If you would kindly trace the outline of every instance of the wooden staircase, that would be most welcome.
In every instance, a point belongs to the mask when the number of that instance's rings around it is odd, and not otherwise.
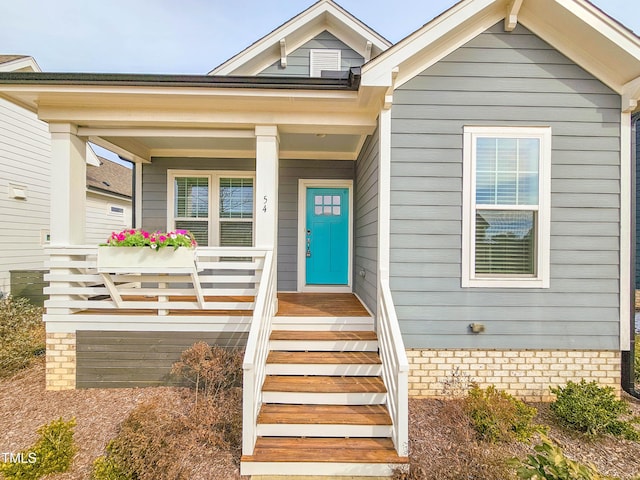
[[[271,335],[263,390],[263,402],[257,421],[257,440],[253,455],[242,457],[242,475],[391,476],[394,468],[408,464],[408,459],[398,455],[391,439],[392,423],[386,404],[387,398],[386,389],[381,377],[381,362],[378,352],[377,336],[373,330],[373,319],[367,314],[356,319],[348,317],[276,317]]]

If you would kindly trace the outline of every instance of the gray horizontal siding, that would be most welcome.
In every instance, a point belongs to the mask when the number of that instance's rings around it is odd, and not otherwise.
[[[366,141],[356,164],[355,181],[355,194],[354,277],[354,291],[374,314],[377,308],[377,275],[378,233],[378,188],[379,140],[377,129]]]
[[[354,179],[354,161],[314,160],[281,160],[279,176],[279,207],[278,230],[278,291],[297,291],[297,250],[298,228],[298,179]]]
[[[612,90],[520,25],[514,33],[505,33],[500,22],[396,90],[392,112],[391,247],[391,286],[407,348],[551,348],[618,349],[619,325],[620,99]],[[464,125],[549,125],[553,130],[551,238],[551,289],[461,289],[462,169],[462,136]],[[486,333],[477,336],[469,333],[468,325],[474,321],[486,324]]]
[[[260,76],[277,76],[310,77],[310,50],[315,49],[329,49],[341,51],[341,71],[347,71],[352,67],[358,67],[364,64],[364,58],[351,48],[333,35],[327,31],[323,31],[313,39],[307,42],[295,50],[287,55],[287,67],[282,69],[280,59],[257,75]]]
[[[119,331],[78,331],[76,335],[77,363],[76,384],[78,388],[112,388],[137,387],[176,384],[180,381],[170,375],[172,364],[179,360],[182,352],[197,342],[202,341],[230,348],[244,348],[248,334],[231,332],[163,332]]]

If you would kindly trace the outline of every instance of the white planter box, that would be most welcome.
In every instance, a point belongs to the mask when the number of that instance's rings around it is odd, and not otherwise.
[[[97,260],[97,269],[99,273],[190,273],[195,271],[195,249],[183,247],[175,249],[171,247],[154,250],[148,247],[127,247],[99,246]]]

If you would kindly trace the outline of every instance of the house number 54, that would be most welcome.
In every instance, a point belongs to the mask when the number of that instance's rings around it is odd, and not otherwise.
[[[267,207],[268,199],[266,195],[263,198],[263,206],[262,211],[266,213],[267,211]]]

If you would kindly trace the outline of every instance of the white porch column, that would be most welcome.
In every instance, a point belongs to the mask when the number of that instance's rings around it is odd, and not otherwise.
[[[255,243],[258,248],[274,249],[274,262],[276,258],[275,251],[277,245],[278,209],[278,186],[279,164],[279,142],[277,126],[257,126],[255,130],[256,138],[256,198]]]
[[[52,157],[51,172],[51,205],[50,220],[51,246],[81,245],[85,243],[86,189],[86,139],[77,136],[77,126],[70,124],[50,124],[49,128],[52,136],[51,153]]]

